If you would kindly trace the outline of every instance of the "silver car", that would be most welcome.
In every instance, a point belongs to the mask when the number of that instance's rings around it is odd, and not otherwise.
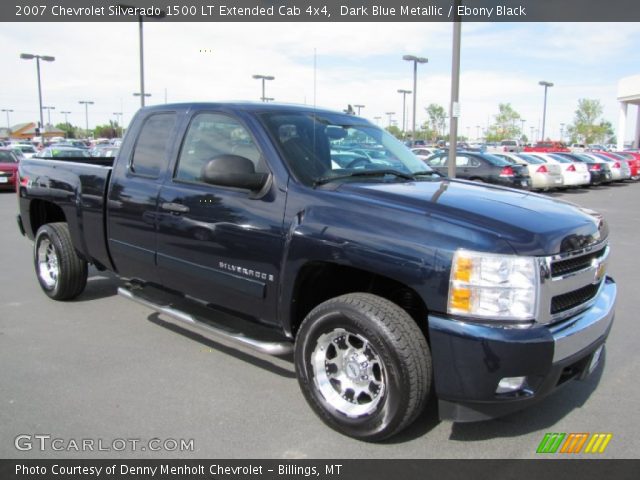
[[[531,188],[534,190],[549,190],[555,188],[563,187],[563,179],[559,165],[548,165],[540,159],[526,154],[519,154],[507,152],[493,153],[493,155],[503,158],[508,161],[515,164],[526,166],[528,170],[531,181]]]
[[[623,181],[631,178],[631,171],[629,166],[626,160],[622,159],[616,159],[609,157],[609,156],[594,152],[586,154],[591,157],[608,163],[611,170],[612,176],[612,181]]]

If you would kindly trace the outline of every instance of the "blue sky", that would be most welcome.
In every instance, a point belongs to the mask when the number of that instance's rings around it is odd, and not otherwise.
[[[153,95],[148,103],[163,103],[166,88],[168,101],[256,100],[260,95],[260,83],[250,77],[256,73],[275,75],[275,81],[267,83],[267,95],[283,102],[312,103],[314,96],[313,55],[317,52],[316,93],[317,105],[342,110],[348,103],[365,105],[361,115],[374,120],[392,110],[401,123],[402,98],[397,89],[412,89],[412,66],[401,59],[403,53],[429,57],[429,64],[419,67],[418,88],[418,122],[425,120],[424,107],[433,102],[449,108],[452,24],[444,23],[223,23],[171,24],[156,22],[145,24],[146,89]],[[570,124],[579,98],[598,98],[605,107],[604,118],[618,124],[617,84],[621,77],[640,73],[640,24],[498,23],[464,23],[463,27],[460,132],[475,137],[477,124],[485,127],[497,110],[498,103],[510,103],[526,120],[525,133],[538,126],[542,116],[543,89],[537,83],[543,79],[556,83],[549,91],[547,136],[558,137],[561,123]],[[129,121],[139,103],[131,94],[139,89],[137,23],[82,23],[4,24],[0,30],[0,59],[6,71],[0,83],[0,108],[13,109],[11,124],[37,119],[37,89],[34,63],[18,59],[21,52],[56,56],[56,62],[42,65],[43,103],[57,108],[51,113],[54,124],[65,119],[59,112],[68,109],[70,122],[84,126],[84,111],[77,102],[86,98],[95,102],[90,108],[89,126],[115,119],[113,112],[124,112],[125,123]],[[634,121],[629,122],[627,135],[630,139]],[[629,117],[635,120],[635,108],[630,108]],[[0,125],[5,125],[7,119],[0,116]]]

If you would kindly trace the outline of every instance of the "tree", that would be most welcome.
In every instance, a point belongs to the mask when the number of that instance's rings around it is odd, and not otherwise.
[[[499,112],[495,117],[495,122],[489,128],[486,135],[487,141],[499,141],[507,139],[514,139],[519,137],[522,135],[521,128],[521,117],[519,113],[514,110],[510,103],[499,103]]]
[[[436,141],[439,133],[444,130],[446,118],[447,117],[445,108],[439,104],[432,103],[425,109],[428,116],[427,122],[423,125],[423,129],[428,133],[432,141]]]
[[[386,126],[386,130],[394,136],[399,139],[403,139],[402,131],[395,125],[391,125],[387,127]]]
[[[55,129],[56,128],[65,132],[65,138],[69,138],[71,139],[76,138],[76,135],[77,127],[72,126],[70,123],[60,123],[55,125]]]
[[[593,99],[579,99],[578,104],[578,108],[576,109],[573,124],[568,126],[567,131],[570,137],[572,143],[579,143],[588,144],[605,142],[607,138],[613,135],[613,129],[610,122],[600,118],[603,112],[603,108],[599,100]]]
[[[117,122],[110,120],[108,125],[99,125],[95,127],[94,132],[94,138],[115,138],[119,136],[118,133],[120,131],[120,127],[118,126]]]

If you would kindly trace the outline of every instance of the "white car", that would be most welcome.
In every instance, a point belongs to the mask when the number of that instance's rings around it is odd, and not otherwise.
[[[25,158],[30,158],[34,156],[37,152],[37,151],[33,145],[25,143],[12,143],[9,148],[20,149],[23,154]]]
[[[561,156],[550,153],[529,152],[530,155],[540,158],[548,164],[556,164],[560,165],[563,177],[564,187],[576,187],[589,185],[591,176],[588,169],[587,165],[581,162],[575,162]]]
[[[604,161],[608,163],[611,170],[612,176],[612,181],[623,181],[631,178],[631,170],[627,161],[625,160],[617,160],[605,155],[598,153],[593,152],[587,154],[592,158],[596,159],[599,161]]]
[[[518,154],[506,152],[491,154],[505,159],[510,162],[527,167],[531,181],[531,188],[534,190],[546,190],[563,187],[564,182],[560,165],[552,164],[548,164],[541,159],[527,154]]]
[[[425,161],[430,157],[436,153],[440,152],[440,149],[433,147],[416,147],[411,149],[412,153],[423,161]]]

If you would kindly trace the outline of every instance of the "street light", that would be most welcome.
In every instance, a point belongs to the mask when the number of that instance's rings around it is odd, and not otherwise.
[[[88,137],[89,128],[88,115],[88,105],[93,105],[94,103],[93,101],[89,101],[83,100],[84,101],[79,101],[79,104],[83,104],[85,105],[85,109],[86,129],[86,133]]]
[[[65,119],[65,124],[67,128],[70,126],[67,115],[73,113],[69,111],[61,111],[60,113],[64,115]],[[65,139],[67,135],[67,131],[65,131]]]
[[[147,98],[152,96],[152,94],[148,93],[144,93],[144,94],[137,92],[132,94],[134,95],[132,96]],[[144,106],[144,98],[141,102],[142,106]]]
[[[148,97],[145,93],[144,78],[144,55],[143,32],[143,17],[152,18],[163,18],[167,15],[165,11],[161,9],[158,15],[150,14],[152,15],[138,15],[139,29],[139,47],[140,69],[140,89],[141,107],[145,107],[145,97]],[[121,4],[117,5],[125,9],[135,9],[136,12],[142,10],[138,7],[134,7],[129,5]]]
[[[385,112],[385,113],[388,117],[388,126],[390,127],[392,123],[392,116],[395,115],[395,112]]]
[[[51,110],[55,110],[55,107],[51,106],[43,106],[42,109],[48,111],[48,120],[47,124],[50,125],[51,125]]]
[[[11,133],[9,112],[10,113],[14,112],[13,111],[12,109],[1,109],[3,110],[1,111],[6,113],[7,121],[7,129],[9,134]]]
[[[402,109],[403,113],[402,128],[403,135],[404,135],[406,128],[406,119],[405,121],[406,113],[406,95],[412,93],[412,90],[398,89],[397,92],[403,95],[403,105]]]
[[[541,81],[540,80],[539,85],[544,86],[544,98],[543,117],[542,124],[541,141],[544,141],[545,129],[546,116],[547,96],[547,91],[549,87],[553,87],[555,85],[551,82],[545,81]]]
[[[55,57],[51,56],[28,54],[23,52],[20,56],[21,59],[28,60],[36,59],[37,73],[38,88],[39,106],[39,113],[40,127],[42,127],[44,123],[43,119],[42,104],[42,91],[41,87],[40,64],[40,60],[51,62],[55,61]]]
[[[476,126],[477,131],[476,140],[479,140],[480,138],[480,130],[481,126],[479,125]]]
[[[402,60],[413,62],[413,105],[412,128],[412,137],[415,142],[416,135],[416,109],[417,87],[417,64],[419,63],[423,64],[428,62],[427,58],[410,55],[404,55]]]
[[[273,76],[268,75],[254,74],[252,78],[261,80],[262,82],[262,92],[261,101],[266,102],[265,87],[265,81],[270,81],[275,79],[275,77]]]
[[[120,124],[123,114],[122,112],[113,112],[113,114],[116,118],[116,125],[120,126],[120,129],[122,129],[122,127]],[[116,134],[118,134],[118,129],[116,129]],[[119,137],[122,135],[118,135]]]
[[[560,127],[561,139],[560,137],[561,142],[564,141],[564,129],[565,123],[560,123]]]
[[[365,105],[359,104],[354,104],[353,107],[357,108],[357,115],[360,116],[360,112],[361,108],[365,108]]]

